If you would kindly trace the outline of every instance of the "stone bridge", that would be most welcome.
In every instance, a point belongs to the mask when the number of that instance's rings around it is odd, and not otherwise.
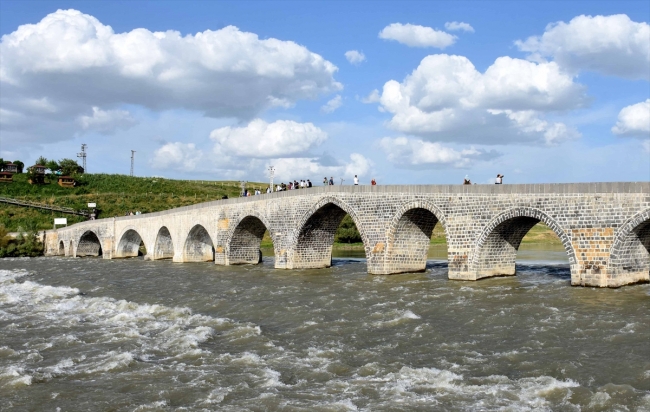
[[[320,187],[208,202],[144,215],[108,218],[80,223],[46,233],[46,251],[47,255],[96,256],[111,259],[137,256],[142,241],[147,249],[146,260],[171,259],[175,262],[214,261],[217,265],[256,264],[261,261],[260,242],[267,229],[274,244],[275,265],[277,269],[323,268],[330,266],[335,232],[346,213],[351,216],[361,234],[367,259],[367,269],[372,275],[424,271],[431,232],[439,221],[447,238],[449,279],[472,280],[495,276],[514,275],[516,254],[522,239],[533,226],[541,221],[550,227],[562,242],[570,263],[571,283],[575,285],[613,287],[650,280],[650,182],[635,183],[608,183],[497,185],[343,186]]]

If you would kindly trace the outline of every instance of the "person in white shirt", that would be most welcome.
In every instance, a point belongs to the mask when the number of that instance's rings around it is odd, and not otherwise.
[[[496,181],[495,179],[495,184],[502,184],[502,180],[504,176],[500,174],[497,174]]]
[[[354,185],[358,185],[359,184],[359,180],[356,174],[354,177]]]

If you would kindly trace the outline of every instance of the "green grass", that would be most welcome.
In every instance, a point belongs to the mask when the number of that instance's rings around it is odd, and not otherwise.
[[[88,210],[87,203],[94,202],[101,211],[100,218],[124,215],[130,211],[139,211],[143,213],[153,212],[220,199],[225,195],[238,198],[240,190],[239,181],[193,181],[156,178],[131,177],[126,175],[86,174],[79,179],[79,185],[74,188],[64,188],[57,185],[55,180],[47,180],[45,185],[32,185],[28,183],[26,174],[16,174],[13,183],[0,183],[0,196],[71,208],[78,210]],[[36,230],[52,229],[54,217],[66,217],[69,224],[84,221],[85,217],[43,210],[0,204],[0,225],[4,225],[9,231],[16,231],[20,228]],[[265,189],[265,183],[249,183],[246,187]]]

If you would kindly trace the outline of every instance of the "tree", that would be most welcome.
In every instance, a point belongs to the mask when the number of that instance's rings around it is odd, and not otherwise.
[[[79,174],[84,172],[83,168],[73,159],[63,159],[58,162],[58,165],[63,175],[72,176]]]
[[[48,159],[43,156],[40,156],[36,161],[36,163],[35,164],[44,166],[48,163]]]
[[[60,168],[59,164],[56,161],[52,160],[50,160],[45,164],[46,168],[50,170],[50,174],[54,174],[61,169]]]
[[[14,160],[13,162],[17,167],[17,173],[23,173],[24,168],[24,164],[22,161],[18,160]]]
[[[338,228],[335,237],[335,242],[340,243],[358,243],[362,241],[360,234],[354,222],[350,216],[346,214]]]

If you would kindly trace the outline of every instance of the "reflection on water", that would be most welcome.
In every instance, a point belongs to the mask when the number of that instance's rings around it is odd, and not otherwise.
[[[0,410],[99,410],[225,410],[302,410],[306,411],[379,410],[560,410],[565,411],[650,410],[650,284],[613,289],[571,287],[568,263],[558,260],[562,251],[521,248],[516,276],[469,282],[448,280],[444,248],[436,247],[424,273],[378,276],[367,275],[365,260],[352,256],[334,258],[332,268],[316,270],[275,270],[272,257],[265,257],[262,264],[224,267],[208,263],[180,264],[164,261],[81,259],[64,258],[2,259],[0,267]]]

